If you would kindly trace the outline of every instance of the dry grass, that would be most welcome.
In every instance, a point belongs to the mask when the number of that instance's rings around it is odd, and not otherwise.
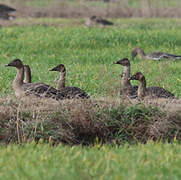
[[[66,100],[58,102],[53,100],[43,100],[27,99],[24,101],[20,101],[10,97],[0,99],[0,141],[3,143],[20,143],[34,140],[38,141],[42,139],[46,142],[50,141],[54,143],[66,143],[71,145],[78,144],[84,144],[86,145],[94,143],[96,138],[103,143],[111,143],[115,142],[119,143],[128,142],[139,142],[146,143],[149,139],[170,141],[174,138],[180,140],[181,136],[181,108],[176,109],[175,107],[179,107],[180,100],[175,100],[176,102],[170,102],[156,101],[157,107],[150,106],[150,101],[142,104],[137,104],[137,102],[128,102],[123,105],[120,105],[119,99],[112,99],[108,98],[84,100]],[[158,110],[161,105],[162,111]],[[173,111],[170,109],[173,105]],[[151,104],[156,104],[153,101]]]

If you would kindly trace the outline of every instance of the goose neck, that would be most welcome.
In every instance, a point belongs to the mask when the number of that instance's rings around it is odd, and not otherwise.
[[[144,77],[140,80],[140,84],[138,88],[138,97],[139,99],[143,99],[145,97],[146,93],[146,81]]]
[[[25,70],[24,68],[25,74],[25,78],[24,82],[27,83],[31,83],[31,74],[30,70],[26,68]]]
[[[13,88],[15,88],[15,89],[22,86],[23,85],[24,73],[24,67],[22,67],[18,69],[16,76],[13,82]]]
[[[66,72],[60,72],[60,76],[56,89],[58,90],[65,87],[65,84]]]

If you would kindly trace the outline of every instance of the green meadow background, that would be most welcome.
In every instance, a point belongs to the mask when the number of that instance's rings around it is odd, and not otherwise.
[[[16,73],[16,69],[4,66],[15,58],[20,58],[24,64],[29,64],[31,68],[33,77],[33,82],[44,82],[53,86],[56,85],[59,74],[55,72],[50,72],[49,69],[62,62],[67,68],[67,74],[66,85],[80,87],[93,97],[119,97],[119,92],[120,74],[122,71],[122,67],[118,65],[113,65],[113,62],[125,57],[129,58],[131,62],[132,73],[139,71],[143,72],[147,81],[147,86],[161,86],[174,93],[177,98],[181,97],[181,61],[153,61],[141,60],[136,57],[134,61],[131,60],[130,51],[135,47],[140,47],[144,49],[146,53],[154,51],[161,51],[181,55],[181,19],[121,19],[113,20],[115,26],[103,28],[98,26],[89,28],[85,27],[83,19],[35,19],[33,25],[23,26],[16,26],[0,27],[0,92],[1,96],[7,96],[14,93],[11,86]],[[180,143],[175,141],[172,143],[154,142],[150,141],[146,144],[137,144],[135,145],[125,144],[118,146],[115,144],[101,146],[96,140],[94,145],[88,147],[82,146],[67,146],[63,145],[53,146],[49,144],[43,144],[40,140],[39,145],[33,142],[29,144],[19,145],[12,144],[0,147],[0,179],[61,179],[102,179],[107,180],[133,179],[141,180],[150,179],[177,180],[181,179],[181,156]],[[26,19],[17,19],[14,23],[26,23]],[[138,84],[136,81],[132,84]]]
[[[4,27],[0,28],[0,47],[1,51],[0,58],[1,63],[0,70],[1,74],[0,91],[2,95],[6,95],[12,92],[11,84],[15,76],[16,70],[12,68],[5,68],[5,65],[15,58],[20,58],[24,64],[29,64],[31,68],[34,82],[40,81],[55,86],[58,78],[59,74],[55,72],[49,72],[49,69],[61,63],[65,64],[67,71],[67,75],[66,86],[77,86],[83,89],[94,97],[105,97],[109,96],[114,97],[119,97],[119,87],[120,77],[119,75],[122,71],[122,67],[118,65],[113,65],[113,62],[125,57],[131,59],[132,73],[140,71],[145,75],[147,82],[147,86],[160,86],[165,88],[174,93],[176,97],[181,97],[181,61],[150,61],[146,60],[142,61],[137,58],[132,62],[130,52],[135,47],[140,47],[144,49],[146,53],[154,51],[161,51],[181,55],[181,39],[180,32],[181,20],[153,19],[144,20],[138,19],[124,19],[115,21],[115,26],[108,28],[97,27],[87,28],[83,25],[77,26],[69,26],[70,22],[63,27],[39,25],[35,25],[23,27],[22,26]],[[65,22],[67,20],[57,21],[51,20],[56,24]],[[132,83],[137,85],[137,82]]]

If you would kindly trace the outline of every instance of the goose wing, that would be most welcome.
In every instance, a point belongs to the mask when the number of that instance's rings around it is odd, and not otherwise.
[[[169,59],[175,59],[173,60],[177,59],[181,59],[181,56],[179,55],[170,54],[166,53],[163,53],[162,58]]]
[[[150,86],[152,87],[148,87],[147,90],[150,95],[154,97],[154,96],[160,98],[174,98],[175,97],[174,94],[173,94],[167,90],[161,87],[160,87]]]
[[[97,18],[97,23],[100,23],[104,25],[113,25],[113,23],[112,22],[105,19],[99,18],[98,20]]]
[[[77,99],[81,98],[82,99],[87,99],[91,97],[85,92],[79,88],[75,87],[65,87],[57,91],[57,98],[62,99],[75,99],[73,98]]]
[[[56,98],[57,92],[58,91],[54,88],[46,84],[42,83],[26,83],[28,84],[24,84],[23,87],[25,91],[25,95],[30,95],[32,94],[39,97],[47,97]]]
[[[181,56],[179,55],[175,55],[162,52],[154,52],[150,53],[148,56],[147,54],[147,58],[154,60],[169,59],[181,59]]]

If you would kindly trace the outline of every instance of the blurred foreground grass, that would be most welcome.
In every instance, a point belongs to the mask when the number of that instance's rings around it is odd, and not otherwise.
[[[14,179],[53,179],[66,179],[64,180],[73,179],[77,180],[86,179],[102,179],[106,180],[125,179],[134,179],[139,180],[146,179],[150,180],[155,179],[181,179],[181,174],[180,170],[181,162],[180,144],[176,143],[171,144],[165,143],[154,143],[151,141],[144,145],[142,143],[135,146],[124,145],[119,147],[106,145],[101,147],[98,143],[91,147],[72,147],[60,145],[53,147],[42,144],[36,145],[33,143],[20,146],[14,145],[9,145],[6,147],[1,147],[0,154],[1,152],[0,163],[1,169],[0,178],[5,180]]]

